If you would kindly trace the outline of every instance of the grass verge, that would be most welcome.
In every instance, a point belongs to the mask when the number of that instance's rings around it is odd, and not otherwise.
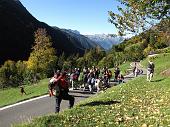
[[[18,102],[31,98],[46,94],[48,90],[47,83],[48,85],[48,79],[43,79],[45,80],[41,80],[39,83],[32,85],[28,85],[24,86],[25,92],[26,90],[27,95],[21,95],[20,90],[20,88],[11,88],[4,90],[0,90],[0,107],[5,106],[10,104],[14,104],[14,103]]]

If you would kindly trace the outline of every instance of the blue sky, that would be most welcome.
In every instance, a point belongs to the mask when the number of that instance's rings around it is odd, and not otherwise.
[[[116,30],[113,24],[112,24],[108,22],[109,14],[108,16],[108,11],[113,10],[111,11],[117,12],[117,6],[121,4],[115,0],[20,0],[30,13],[40,21],[44,22],[50,25],[51,26],[56,26],[60,28],[63,28],[76,30],[80,31],[81,34],[104,34],[102,33],[109,34],[116,34]]]

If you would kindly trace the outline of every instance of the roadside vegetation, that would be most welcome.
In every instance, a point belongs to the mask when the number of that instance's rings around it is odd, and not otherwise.
[[[1,96],[0,103],[0,107],[12,104],[28,99],[42,95],[47,94],[48,90],[47,83],[48,85],[48,79],[43,79],[45,80],[42,80],[38,83],[31,85],[27,85],[23,86],[25,90],[26,94],[25,96],[25,94],[21,95],[20,89],[19,87],[15,88],[10,88],[2,90],[0,90],[0,98]]]
[[[29,124],[25,125],[19,125],[25,127],[37,127],[54,126],[58,127],[59,126],[64,127],[62,126],[68,127],[74,126],[81,127],[85,126],[87,127],[96,126],[100,127],[107,126],[137,126],[135,127],[141,126],[145,127],[150,126],[150,127],[161,126],[170,126],[170,104],[169,106],[170,100],[170,80],[169,76],[165,76],[161,75],[164,70],[170,68],[170,63],[166,60],[170,59],[170,54],[160,54],[151,58],[154,62],[156,67],[155,70],[155,74],[153,78],[152,82],[146,82],[146,75],[142,76],[143,77],[138,77],[124,84],[113,87],[104,92],[101,92],[93,97],[89,98],[75,106],[72,110],[66,110],[58,114],[53,114],[35,119]],[[145,68],[147,63],[147,59],[141,62]]]

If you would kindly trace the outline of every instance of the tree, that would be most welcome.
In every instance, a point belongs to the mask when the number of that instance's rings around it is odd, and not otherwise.
[[[155,48],[156,40],[156,36],[158,36],[154,33],[150,33],[150,38],[149,43],[151,47]]]
[[[61,70],[63,67],[64,62],[66,59],[65,53],[63,51],[62,55],[59,56],[57,63],[57,69]]]
[[[79,57],[76,61],[77,65],[77,67],[82,68],[86,66],[87,66],[85,61],[83,57]]]
[[[138,44],[129,45],[129,46],[125,48],[125,53],[127,60],[133,61],[140,60],[143,58],[143,50],[140,43]]]
[[[115,13],[111,11],[109,11],[109,17],[110,15],[109,22],[110,22],[115,25],[115,26],[119,31],[119,35],[125,35],[129,33],[136,33],[136,34],[146,30],[152,26],[156,24],[160,21],[166,19],[166,20],[170,20],[169,16],[170,16],[169,12],[170,10],[170,4],[169,0],[117,0],[120,1],[123,6],[124,7],[118,7],[118,9],[120,13],[118,14]]]
[[[107,66],[106,57],[102,57],[104,58],[100,60],[98,64],[99,67],[102,68]]]
[[[150,52],[154,52],[154,51],[153,47],[149,44],[147,48],[144,49],[143,53],[146,58],[150,53]]]
[[[32,47],[33,51],[31,53],[27,63],[28,69],[32,71],[34,75],[35,80],[36,79],[36,75],[38,74],[42,75],[39,77],[45,77],[51,75],[53,73],[53,69],[54,69],[56,65],[57,57],[55,54],[55,50],[52,46],[52,44],[50,36],[48,36],[46,30],[41,28],[39,28],[35,33],[35,40],[34,44],[36,44]]]
[[[90,66],[88,67],[92,66],[96,66],[101,59],[106,55],[106,52],[102,50],[98,45],[97,47],[93,48],[88,51],[86,51],[86,52],[83,57],[84,57],[86,66]]]
[[[13,61],[9,60],[7,61],[6,61],[2,67],[0,69],[0,85],[1,83],[0,87],[2,88],[7,87],[11,87],[9,86],[15,87],[19,85],[20,81],[18,77],[16,63]]]

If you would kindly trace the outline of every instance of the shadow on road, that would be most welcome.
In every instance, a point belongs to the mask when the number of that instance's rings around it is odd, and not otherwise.
[[[85,98],[89,98],[91,96],[85,96],[73,95],[74,97]]]
[[[164,80],[166,78],[161,78],[163,79],[160,79],[152,81],[150,82],[159,82]]]
[[[95,101],[93,102],[92,102],[80,105],[81,106],[92,106],[105,105],[109,105],[113,104],[120,103],[120,101],[105,101],[107,102],[101,101]]]
[[[91,93],[90,91],[85,91],[81,90],[83,91],[79,90],[70,90],[69,93],[75,93],[88,94],[95,94],[96,92]]]

